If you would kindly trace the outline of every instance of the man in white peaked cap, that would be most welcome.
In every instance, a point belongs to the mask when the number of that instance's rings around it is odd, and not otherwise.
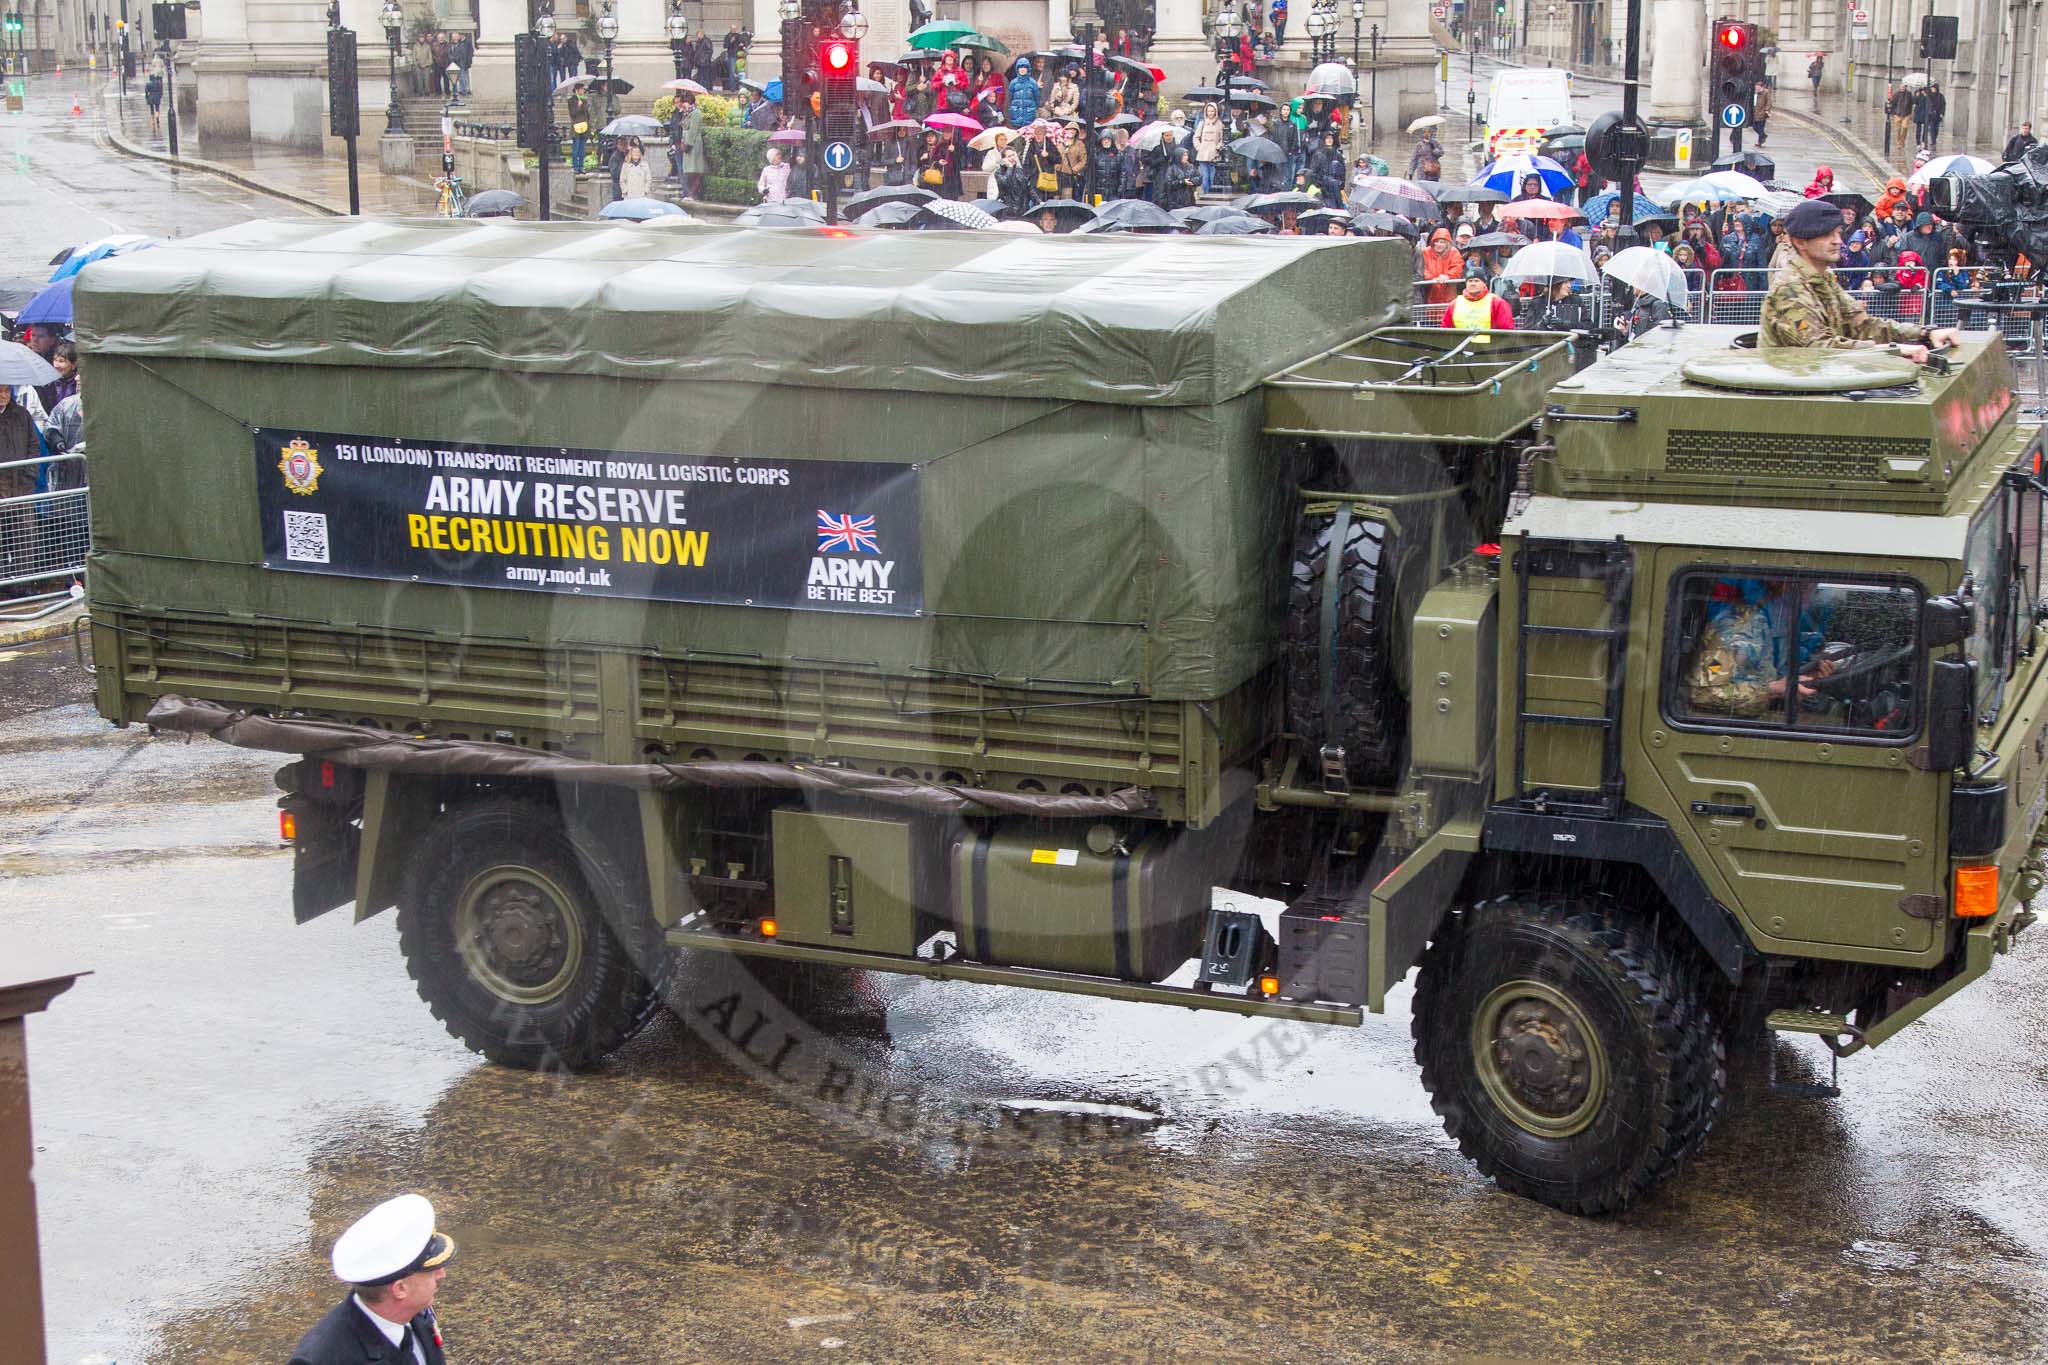
[[[349,1296],[323,1316],[298,1344],[289,1365],[446,1365],[432,1304],[456,1247],[451,1239],[437,1232],[432,1204],[419,1194],[404,1194],[377,1206],[345,1231],[332,1247],[333,1274],[353,1287]]]

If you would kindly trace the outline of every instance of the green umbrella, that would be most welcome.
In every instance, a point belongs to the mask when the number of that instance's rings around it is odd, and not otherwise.
[[[1006,54],[1010,51],[999,41],[987,35],[976,33],[971,33],[954,41],[947,45],[956,48],[964,48]]]
[[[916,30],[908,37],[912,48],[930,50],[947,48],[954,45],[955,40],[964,36],[978,36],[971,25],[953,20],[941,20],[927,24]]]

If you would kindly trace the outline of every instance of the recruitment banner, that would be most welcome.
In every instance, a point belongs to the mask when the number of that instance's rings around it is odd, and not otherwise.
[[[886,462],[718,458],[399,439],[273,428],[254,437],[265,566],[276,570],[612,597],[901,615],[916,615],[922,608],[918,470]]]

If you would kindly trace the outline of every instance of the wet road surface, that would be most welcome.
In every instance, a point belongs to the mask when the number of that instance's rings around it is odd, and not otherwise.
[[[1707,1155],[1637,1210],[1605,1221],[1576,1220],[1492,1190],[1442,1136],[1415,1079],[1402,992],[1389,1015],[1353,1032],[880,977],[810,997],[798,1025],[843,1053],[830,1095],[796,1092],[709,1042],[731,979],[714,964],[692,964],[684,989],[697,1029],[664,1015],[600,1072],[563,1080],[485,1066],[444,1035],[412,993],[388,914],[357,927],[342,912],[294,928],[269,779],[276,758],[104,727],[46,644],[0,664],[0,697],[41,668],[57,692],[0,720],[0,943],[19,936],[94,973],[29,1024],[51,1361],[276,1362],[339,1291],[324,1267],[328,1242],[362,1210],[399,1189],[427,1192],[461,1248],[439,1300],[453,1362],[1098,1359],[1769,1361],[2004,1361],[2048,1356],[2048,1115],[2039,942],[1892,1045],[1844,1065],[1845,1098],[1832,1104],[1777,1098],[1746,1065]],[[1779,1062],[1792,1075],[1819,1075],[1816,1053],[1785,1045]]]

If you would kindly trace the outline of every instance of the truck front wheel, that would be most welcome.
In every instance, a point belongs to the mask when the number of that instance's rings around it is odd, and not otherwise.
[[[532,1069],[579,1068],[594,1064],[629,1038],[649,1017],[656,1003],[653,991],[606,922],[598,896],[616,896],[624,882],[605,853],[572,847],[549,808],[520,801],[499,801],[444,812],[415,852],[398,914],[401,949],[422,1000],[453,1036],[496,1063]]]
[[[1602,902],[1503,898],[1461,913],[1425,955],[1416,994],[1413,1027],[1417,1056],[1434,1108],[1463,1153],[1502,1188],[1571,1213],[1597,1214],[1619,1209],[1663,1179],[1700,1148],[1720,1109],[1725,1076],[1721,1044],[1687,955],[1652,932],[1655,926],[1623,916]]]

